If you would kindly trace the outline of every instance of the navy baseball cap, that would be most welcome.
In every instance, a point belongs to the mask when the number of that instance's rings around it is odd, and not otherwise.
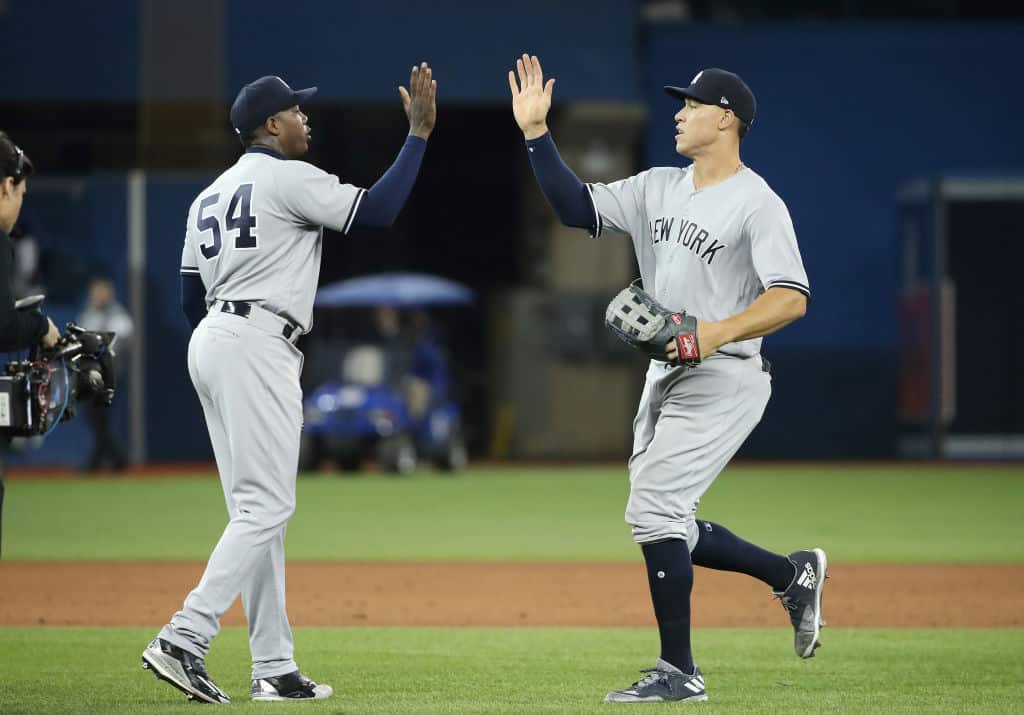
[[[288,108],[305,103],[317,93],[317,86],[295,91],[282,79],[276,76],[264,76],[245,86],[238,94],[230,110],[230,120],[236,132],[240,135],[246,134],[260,126],[271,116]]]
[[[715,105],[732,110],[740,119],[749,125],[753,123],[756,112],[756,100],[748,85],[736,74],[717,68],[709,68],[701,71],[693,79],[688,87],[665,86],[664,90],[671,96],[678,99],[691,98],[702,103]]]
[[[13,177],[15,185],[20,183],[24,178],[33,174],[35,166],[25,152],[16,145],[5,132],[0,131],[0,169],[2,169],[2,178]]]

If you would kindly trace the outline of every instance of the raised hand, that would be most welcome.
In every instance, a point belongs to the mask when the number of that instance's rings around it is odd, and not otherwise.
[[[516,73],[509,71],[508,78],[513,101],[514,118],[527,139],[533,139],[541,136],[547,132],[546,118],[551,106],[553,87],[556,79],[550,79],[544,84],[542,68],[538,57],[525,54],[516,62]],[[518,72],[518,84],[515,78]]]
[[[424,139],[428,138],[434,127],[436,119],[436,95],[437,81],[432,79],[432,70],[425,61],[419,65],[412,68],[408,92],[403,86],[398,87],[405,112],[410,123],[410,135],[418,136]]]

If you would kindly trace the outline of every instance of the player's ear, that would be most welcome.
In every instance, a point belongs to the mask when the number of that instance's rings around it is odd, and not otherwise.
[[[279,123],[277,115],[271,115],[264,123],[263,128],[269,135],[275,137],[279,135],[281,131],[281,124]]]
[[[730,128],[735,120],[735,115],[731,110],[722,108],[722,114],[719,121],[719,126],[720,130],[726,130]]]
[[[0,195],[6,197],[12,194],[14,188],[13,177],[8,176],[3,178],[0,182]]]

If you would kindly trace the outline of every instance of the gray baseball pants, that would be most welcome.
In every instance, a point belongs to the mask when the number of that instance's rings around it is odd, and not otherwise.
[[[695,516],[700,499],[761,419],[771,393],[771,379],[759,355],[747,359],[715,354],[693,370],[652,361],[648,369],[645,386],[634,422],[634,448],[629,464],[630,493],[625,516],[638,545],[673,538],[686,540],[691,553],[699,537]]]
[[[218,468],[230,520],[212,554],[198,586],[187,597],[182,608],[162,630],[159,636],[184,649],[204,657],[220,628],[220,619],[240,593],[248,621],[254,678],[272,677],[296,670],[293,639],[285,608],[285,528],[296,507],[296,478],[302,418],[302,395],[299,381],[303,360],[301,352],[281,334],[283,324],[276,316],[255,307],[248,318],[212,311],[194,331],[188,353],[189,373],[201,401]]]

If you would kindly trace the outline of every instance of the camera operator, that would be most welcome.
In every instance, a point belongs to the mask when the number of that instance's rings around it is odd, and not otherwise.
[[[33,171],[33,165],[29,159],[4,132],[0,131],[0,167],[2,171],[0,182],[0,354],[31,349],[40,344],[47,348],[56,345],[60,335],[52,320],[35,311],[19,311],[15,309],[15,300],[12,288],[12,279],[14,250],[9,234],[17,220],[26,190],[27,178]],[[9,434],[0,425],[0,545],[2,541],[3,478],[6,455],[10,440]]]

